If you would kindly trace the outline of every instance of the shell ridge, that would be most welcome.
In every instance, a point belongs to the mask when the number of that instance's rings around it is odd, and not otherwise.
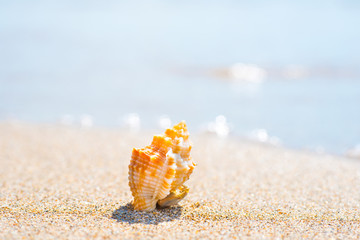
[[[159,197],[157,198],[162,198],[164,197],[158,196],[160,191],[164,184],[163,183],[167,178],[165,176],[168,171],[168,170],[173,164],[170,165],[169,163],[169,159],[167,153],[165,156],[165,161],[163,167],[163,171],[160,171],[161,175],[159,176],[158,177],[155,185],[156,187],[153,198]],[[173,179],[173,177],[171,180],[172,183]],[[170,188],[168,190],[170,193]],[[170,150],[168,151],[171,151],[171,147]],[[171,185],[172,184],[168,185],[171,186]]]

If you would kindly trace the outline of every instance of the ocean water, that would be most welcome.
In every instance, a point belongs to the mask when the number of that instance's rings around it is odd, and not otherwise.
[[[325,151],[331,153],[342,154],[360,143],[360,30],[360,3],[356,1],[251,1],[185,1],[177,2],[160,0],[151,2],[141,1],[3,1],[0,5],[0,120],[17,119],[22,121],[75,124],[90,126],[123,127],[127,120],[130,126],[148,129],[157,127],[160,117],[165,115],[174,122],[185,119],[192,132],[209,131],[209,122],[214,122],[219,115],[226,118],[226,127],[232,135],[283,144],[287,147]]]

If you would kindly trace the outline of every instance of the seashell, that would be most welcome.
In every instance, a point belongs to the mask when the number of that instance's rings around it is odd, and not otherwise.
[[[189,178],[195,166],[190,155],[190,152],[192,147],[190,142],[186,124],[183,121],[171,128],[166,130],[164,135],[155,135],[150,146],[142,148],[133,148],[131,160],[129,167],[129,185],[134,198],[133,205],[135,210],[150,211],[155,209],[157,205],[161,208],[167,207],[176,204],[186,196],[189,190],[184,184]]]

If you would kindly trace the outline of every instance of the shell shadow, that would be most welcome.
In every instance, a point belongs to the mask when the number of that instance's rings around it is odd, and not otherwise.
[[[179,219],[182,213],[182,207],[178,205],[163,209],[157,209],[151,212],[143,212],[134,210],[132,205],[129,203],[113,211],[111,218],[115,219],[119,222],[126,222],[130,224],[134,224],[139,223],[156,225],[162,222],[166,222],[176,220],[174,219]]]

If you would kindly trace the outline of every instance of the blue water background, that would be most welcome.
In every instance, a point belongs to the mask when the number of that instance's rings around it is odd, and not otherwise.
[[[279,137],[285,146],[302,149],[315,149],[319,147],[330,153],[342,153],[360,143],[360,78],[358,72],[360,68],[360,1],[213,1],[1,1],[0,6],[0,120],[15,119],[33,122],[58,122],[62,115],[69,114],[76,116],[91,114],[95,125],[112,127],[119,126],[119,118],[134,111],[140,115],[143,128],[154,128],[159,116],[166,114],[174,121],[185,119],[192,131],[200,131],[204,124],[215,119],[216,115],[223,114],[232,125],[233,135],[246,136],[255,129],[266,129],[270,135]],[[281,69],[285,66],[295,64],[313,69],[326,68],[331,73],[309,75],[300,79],[288,79],[270,75],[263,83],[237,83],[210,74],[212,69],[225,68],[237,62],[256,64],[265,69]],[[332,76],[334,72],[346,73]]]

